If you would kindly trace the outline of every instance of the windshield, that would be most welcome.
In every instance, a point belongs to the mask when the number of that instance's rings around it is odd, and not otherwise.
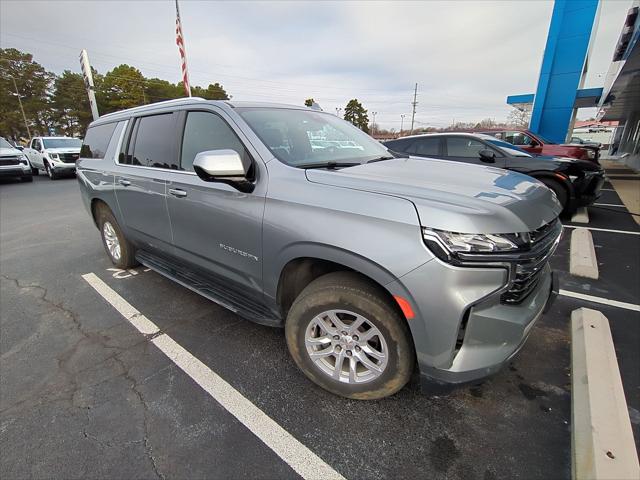
[[[15,148],[6,140],[2,137],[0,137],[0,148]]]
[[[276,158],[285,163],[292,166],[307,167],[311,165],[329,165],[360,164],[373,160],[391,156],[388,150],[381,144],[351,124],[331,114],[315,111],[278,108],[260,108],[236,108],[238,112]]]
[[[45,148],[80,148],[82,144],[82,140],[73,138],[48,138],[50,139],[45,138],[43,141]]]
[[[501,141],[497,139],[488,139],[487,141],[493,145],[497,147],[504,152],[509,156],[522,157],[530,157],[533,156],[516,146],[506,142]]]

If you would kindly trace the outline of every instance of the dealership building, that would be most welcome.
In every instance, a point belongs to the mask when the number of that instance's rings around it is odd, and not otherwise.
[[[611,141],[608,154],[620,158],[630,167],[640,170],[640,0],[632,0],[612,57],[612,61],[603,88],[583,88],[593,36],[597,27],[600,5],[600,0],[556,0],[554,6],[537,86],[536,93],[507,96],[507,103],[519,109],[531,109],[530,131],[558,143],[563,143],[572,136],[577,110],[586,107],[598,107],[598,120],[603,123],[618,125]]]

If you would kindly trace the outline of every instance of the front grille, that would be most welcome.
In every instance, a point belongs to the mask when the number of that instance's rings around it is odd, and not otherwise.
[[[65,163],[74,163],[78,160],[79,156],[79,153],[60,153],[59,156],[60,160]]]
[[[4,166],[19,165],[20,161],[19,157],[15,156],[7,156],[0,158],[0,166]]]
[[[511,284],[509,289],[501,295],[501,302],[507,304],[518,304],[525,300],[528,296],[536,287],[540,280],[541,274],[550,257],[553,253],[557,245],[557,241],[562,230],[562,226],[558,219],[530,233],[531,242],[530,255],[523,255],[521,259],[517,260],[513,266],[514,272]]]

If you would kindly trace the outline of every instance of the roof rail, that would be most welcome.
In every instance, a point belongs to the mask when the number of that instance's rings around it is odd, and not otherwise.
[[[116,115],[127,112],[128,113],[136,112],[142,110],[155,106],[178,105],[191,102],[195,100],[198,101],[206,101],[206,99],[199,97],[185,97],[187,98],[182,98],[163,101],[134,107],[127,109],[109,113],[100,116],[99,118],[102,118]]]

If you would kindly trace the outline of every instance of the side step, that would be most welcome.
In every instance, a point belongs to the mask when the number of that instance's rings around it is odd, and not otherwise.
[[[140,263],[173,281],[235,313],[240,316],[256,323],[272,326],[282,326],[282,321],[277,314],[258,302],[217,282],[210,278],[176,264],[170,261],[143,250],[137,250],[136,258]]]

